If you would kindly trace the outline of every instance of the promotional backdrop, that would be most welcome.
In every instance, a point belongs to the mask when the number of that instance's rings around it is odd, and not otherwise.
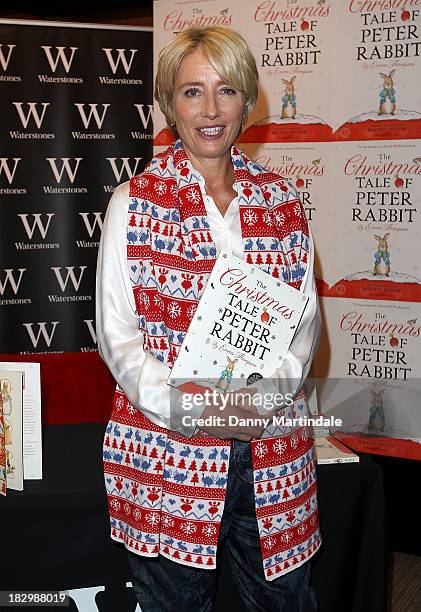
[[[344,0],[338,3],[325,0],[251,0],[240,3],[230,0],[155,0],[154,5],[154,66],[160,49],[178,32],[192,26],[225,25],[241,33],[252,49],[259,70],[260,90],[257,104],[237,144],[254,160],[290,179],[300,194],[314,237],[316,252],[315,268],[323,316],[323,337],[312,374],[321,381],[329,379],[330,383],[321,386],[319,396],[322,411],[342,417],[347,432],[362,434],[353,441],[360,449],[421,458],[421,445],[408,445],[404,440],[421,441],[421,410],[416,400],[420,386],[421,320],[420,208],[421,186],[421,0]],[[155,107],[154,144],[159,151],[173,139],[159,108]],[[333,407],[331,388],[335,387],[336,403]]]
[[[95,276],[97,252],[105,209],[115,186],[142,171],[152,154],[152,32],[144,28],[97,27],[60,24],[4,23],[0,24],[0,255],[0,320],[2,353],[31,353],[96,350],[95,317]]]

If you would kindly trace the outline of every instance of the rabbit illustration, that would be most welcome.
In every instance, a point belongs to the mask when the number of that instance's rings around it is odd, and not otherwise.
[[[228,357],[227,358],[228,362],[226,368],[221,372],[221,376],[216,385],[216,388],[226,391],[230,385],[232,378],[235,365],[239,358],[232,360]]]
[[[382,389],[378,391],[370,390],[372,398],[370,408],[369,429],[383,431],[385,427],[385,416],[383,402],[383,397],[385,389]]]
[[[383,238],[377,235],[374,236],[378,242],[378,248],[374,255],[375,261],[374,271],[374,275],[380,275],[389,276],[390,270],[390,255],[388,249],[388,245],[387,240],[391,233],[386,233]]]
[[[392,78],[396,70],[393,70],[387,75],[381,72],[380,75],[384,80],[383,84],[383,88],[380,92],[379,96],[380,100],[378,115],[389,114],[394,115],[396,108],[396,94],[395,90],[393,86],[393,80]],[[387,103],[387,99],[389,100]]]
[[[294,87],[294,83],[296,76],[293,76],[290,81],[283,79],[282,80],[285,86],[285,92],[282,98],[282,119],[289,118],[295,118],[296,114],[296,105],[297,107],[295,92]]]

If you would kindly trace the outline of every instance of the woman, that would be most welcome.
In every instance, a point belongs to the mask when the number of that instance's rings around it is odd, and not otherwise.
[[[288,432],[275,427],[206,427],[201,431],[183,422],[183,406],[166,381],[218,253],[221,247],[242,258],[245,244],[260,245],[246,253],[254,260],[266,262],[260,267],[308,294],[311,299],[282,366],[272,376],[283,393],[295,393],[294,405],[284,407],[288,416],[304,416],[307,407],[299,390],[307,374],[317,342],[319,315],[312,267],[313,248],[304,212],[290,184],[249,160],[233,144],[256,101],[258,75],[254,59],[242,36],[225,28],[213,27],[182,31],[161,51],[154,94],[167,120],[178,136],[175,145],[153,159],[140,176],[117,188],[107,209],[98,259],[97,286],[97,332],[100,352],[118,383],[113,410],[104,441],[104,464],[113,539],[125,543],[137,599],[144,612],[175,610],[211,611],[216,579],[217,551],[225,543],[236,584],[247,610],[315,611],[314,595],[309,587],[308,560],[320,546],[312,439],[305,427]],[[251,402],[227,407],[230,413],[248,417],[265,412]],[[220,414],[218,405],[195,408],[196,417]]]

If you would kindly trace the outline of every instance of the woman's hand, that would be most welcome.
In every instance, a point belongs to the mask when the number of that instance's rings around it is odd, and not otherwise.
[[[202,426],[198,433],[202,431],[219,438],[224,439],[236,439],[244,441],[249,441],[253,438],[260,438],[265,427],[261,416],[252,402],[252,397],[258,389],[254,388],[246,387],[230,393],[227,405],[222,408],[223,404],[217,402],[211,405],[207,405],[201,415],[201,419],[206,419],[211,417],[212,423],[211,425]],[[240,419],[250,419],[247,425],[242,424]],[[242,399],[241,395],[245,395]]]

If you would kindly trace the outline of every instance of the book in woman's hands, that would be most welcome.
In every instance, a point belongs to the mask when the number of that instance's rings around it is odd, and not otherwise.
[[[190,383],[224,392],[233,391],[251,384],[262,378],[270,377],[281,364],[289,348],[308,302],[307,296],[281,280],[266,273],[258,266],[252,265],[233,255],[220,251],[168,379],[170,385],[180,387]]]

